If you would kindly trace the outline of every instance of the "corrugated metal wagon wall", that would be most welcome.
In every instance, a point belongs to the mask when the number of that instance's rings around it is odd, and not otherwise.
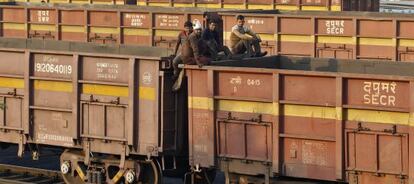
[[[233,11],[229,13],[220,12],[216,10],[208,13],[206,9],[190,8],[183,8],[175,9],[160,7],[123,8],[115,6],[108,7],[104,6],[89,6],[83,9],[78,6],[59,6],[53,7],[37,5],[28,5],[26,6],[1,6],[1,36],[7,38],[22,38],[88,42],[119,45],[120,44],[130,45],[153,46],[168,48],[174,48],[177,41],[177,36],[186,20],[206,23],[206,17],[215,18],[222,18],[225,44],[227,44],[232,27],[235,23],[235,15],[244,14],[247,19],[246,24],[251,27],[262,37],[262,47],[273,54],[333,58],[362,59],[376,59],[406,61],[413,61],[413,44],[414,36],[410,31],[414,24],[414,17],[411,15],[351,12],[331,12],[327,14],[322,12],[289,12],[267,11],[254,13]]]
[[[246,14],[247,24],[261,36],[263,41],[262,46],[272,54],[315,57],[326,58],[351,59],[373,59],[407,61],[413,61],[413,40],[414,36],[411,30],[414,25],[414,17],[408,16],[407,17],[394,15],[389,16],[378,14],[368,14],[364,17],[363,14],[335,14],[323,15],[322,13],[306,14],[299,13],[295,15],[287,13],[272,15]],[[235,25],[235,19],[234,15],[228,15],[224,14],[223,16],[225,34],[224,35],[225,43],[230,43],[228,42],[231,26]]]
[[[412,93],[414,81],[410,69],[413,65],[389,65],[378,63],[359,64],[349,61],[342,63],[326,60],[310,60],[292,59],[278,60],[275,56],[273,64],[268,68],[282,68],[284,69],[242,68],[214,66],[203,69],[187,66],[187,74],[189,81],[190,156],[192,165],[199,164],[203,167],[214,167],[218,163],[222,171],[241,174],[270,176],[278,175],[334,181],[338,180],[353,183],[398,183],[411,181],[414,177],[412,163],[412,146],[408,143],[413,139],[412,114],[414,105]],[[267,58],[260,61],[250,61],[251,65],[261,65]],[[196,81],[207,81],[207,85],[201,85]],[[396,70],[390,72],[390,67]]]
[[[23,2],[38,3],[42,2],[51,3],[62,3],[85,4],[94,4],[117,5],[122,5],[126,4],[131,5],[165,7],[189,7],[212,8],[237,9],[265,9],[292,10],[319,11],[379,11],[380,0],[241,0],[243,1],[237,0],[43,0],[10,0],[12,1],[1,0],[5,2]]]
[[[201,10],[194,12],[178,12],[172,9],[143,8],[139,9],[118,8],[83,8],[78,6],[74,8],[56,7],[51,8],[46,6],[1,6],[1,17],[2,27],[1,36],[9,38],[20,38],[41,39],[71,41],[100,43],[107,44],[121,44],[175,48],[176,38],[178,34],[183,27],[186,20],[190,20],[204,22],[203,11]]]
[[[47,51],[42,51],[5,48],[0,48],[0,54],[4,59],[0,60],[0,99],[5,105],[0,111],[0,135],[2,142],[18,143],[22,147],[26,142],[38,144],[51,145],[72,148],[81,148],[95,152],[124,155],[129,153],[156,156],[163,151],[175,154],[182,152],[182,137],[176,127],[181,127],[182,123],[177,125],[174,93],[170,90],[172,86],[171,80],[172,72],[168,72],[170,67],[169,60],[159,57],[101,54],[55,51],[51,49]]]

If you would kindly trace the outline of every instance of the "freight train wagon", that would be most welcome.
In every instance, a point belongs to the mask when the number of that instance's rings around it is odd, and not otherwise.
[[[378,0],[138,0],[138,5],[147,6],[159,6],[182,7],[201,7],[216,8],[249,9],[267,9],[290,10],[320,11],[379,11],[380,1]]]
[[[354,59],[372,59],[406,61],[414,61],[414,36],[413,32],[414,24],[414,15],[406,14],[394,14],[370,12],[277,12],[269,11],[261,13],[244,13],[249,24],[255,31],[259,33],[263,40],[262,44],[272,55],[286,55],[305,56],[323,58]],[[235,20],[234,14],[230,13],[220,13],[224,26],[224,37],[225,43],[228,43],[231,28]]]
[[[399,13],[404,13],[413,14],[414,12],[414,5],[413,1],[382,1],[381,3],[380,12]]]
[[[23,5],[13,6],[1,6],[0,26],[0,36],[7,38],[22,38],[87,42],[128,45],[151,46],[170,48],[174,48],[178,34],[183,27],[186,20],[205,23],[210,19],[218,20],[222,28],[224,43],[228,43],[231,28],[235,23],[235,15],[242,14],[246,16],[246,24],[261,36],[263,48],[273,55],[287,55],[345,59],[374,59],[408,61],[414,60],[414,34],[412,30],[414,26],[414,15],[359,12],[281,12],[272,10],[264,11],[238,11],[224,12],[217,10],[198,8],[133,7],[129,6],[118,6],[34,5]]]
[[[0,142],[19,144],[19,156],[23,153],[25,147],[29,147],[31,152],[37,157],[42,156],[41,147],[51,146],[67,149],[61,156],[61,169],[65,182],[72,184],[88,183],[138,183],[162,183],[161,170],[179,168],[186,170],[187,166],[187,130],[185,106],[181,101],[187,99],[179,93],[172,93],[172,76],[170,60],[160,56],[165,54],[161,48],[135,47],[106,47],[99,45],[63,42],[26,40],[2,40],[0,51],[0,101],[2,105],[0,112]]]
[[[127,5],[150,6],[173,7],[190,7],[213,8],[238,9],[267,9],[290,10],[323,11],[379,11],[380,4],[380,0],[137,0],[65,0],[1,0],[4,2],[25,2],[38,3],[42,2],[49,3],[63,3],[86,4],[95,4],[118,5],[122,5],[127,4]]]
[[[267,183],[279,176],[284,176],[361,184],[397,184],[414,182],[414,130],[413,126],[414,96],[414,67],[413,63],[396,62],[347,60],[308,58],[294,58],[283,56],[273,56],[263,58],[223,62],[201,68],[194,66],[185,66],[186,74],[188,78],[188,89],[190,161],[192,167],[201,170],[211,168],[218,168],[225,173],[227,183],[233,182],[246,183],[262,182]]]

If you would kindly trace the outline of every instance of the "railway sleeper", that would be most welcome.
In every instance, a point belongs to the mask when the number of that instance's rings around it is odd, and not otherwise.
[[[144,184],[162,184],[162,179],[161,168],[157,159],[150,160],[145,157],[130,157],[125,159],[125,163],[123,168],[120,167],[121,158],[111,155],[98,155],[89,158],[89,162],[85,162],[85,157],[82,150],[66,150],[60,157],[61,172],[65,183],[70,184],[116,184],[120,183],[125,184],[133,184],[137,183]]]

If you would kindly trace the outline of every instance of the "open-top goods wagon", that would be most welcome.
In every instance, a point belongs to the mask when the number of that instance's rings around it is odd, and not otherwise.
[[[270,9],[287,10],[291,11],[294,10],[317,11],[379,11],[380,4],[380,0],[305,0],[235,0],[2,0],[1,2],[10,2],[51,3],[62,3],[85,4],[126,5],[150,6],[165,7],[189,7],[212,8],[237,9]]]
[[[304,56],[326,58],[351,59],[372,59],[406,61],[413,61],[414,49],[413,41],[414,35],[411,30],[414,28],[414,16],[412,15],[365,12],[331,12],[327,13],[321,12],[291,12],[283,13],[270,11],[261,13],[245,13],[246,21],[262,38],[262,45],[268,49],[273,55],[287,55]],[[231,13],[221,13],[224,27],[224,39],[227,44],[230,30],[234,23],[236,17]]]
[[[0,94],[4,108],[0,109],[0,142],[20,144],[20,154],[26,145],[36,154],[42,146],[55,146],[68,149],[61,157],[61,169],[67,183],[99,182],[114,183],[121,181],[151,183],[161,183],[161,169],[186,168],[184,159],[189,151],[189,160],[194,172],[211,170],[217,168],[225,172],[227,183],[234,179],[243,182],[253,176],[262,175],[266,183],[275,176],[282,176],[366,184],[375,183],[412,183],[414,178],[413,147],[408,143],[413,141],[412,117],[414,108],[412,63],[402,62],[364,61],[276,56],[236,61],[225,61],[202,67],[185,66],[186,77],[181,90],[175,93],[171,91],[173,85],[169,59],[158,56],[168,53],[162,49],[126,46],[113,47],[86,43],[1,38],[0,43]]]
[[[380,3],[379,0],[311,0],[138,0],[138,5],[149,6],[159,6],[182,7],[196,7],[219,8],[244,9],[267,9],[290,10],[322,11],[379,11],[379,7]]]
[[[0,111],[0,142],[20,144],[19,154],[22,154],[24,146],[29,146],[35,155],[42,153],[38,149],[44,146],[56,146],[67,150],[61,155],[61,168],[65,182],[75,184],[88,182],[125,183],[162,183],[161,169],[186,168],[185,160],[187,154],[185,108],[179,101],[184,97],[172,92],[172,76],[170,60],[161,56],[166,53],[162,49],[134,47],[105,47],[97,45],[76,43],[26,40],[2,40],[0,52],[0,100],[4,107]]]
[[[413,117],[414,105],[414,85],[413,64],[400,62],[366,61],[307,58],[293,58],[282,56],[273,56],[265,58],[223,62],[201,68],[190,66],[185,67],[188,83],[188,89],[190,161],[193,168],[218,168],[225,173],[227,183],[233,182],[248,183],[256,180],[267,183],[277,176],[284,176],[364,184],[397,184],[414,182],[414,147],[412,143],[414,139]]]
[[[414,57],[414,35],[411,31],[414,27],[414,15],[359,12],[280,12],[271,10],[267,11],[239,11],[223,12],[219,10],[209,10],[201,8],[182,8],[114,6],[36,5],[12,5],[8,6],[1,6],[1,26],[0,36],[7,38],[22,38],[71,41],[129,45],[152,46],[170,48],[174,48],[178,34],[182,29],[186,20],[205,23],[212,19],[219,20],[224,42],[227,45],[231,29],[235,24],[235,16],[241,14],[246,16],[246,25],[250,27],[263,38],[262,47],[273,55],[288,55],[346,59],[376,59],[406,61],[412,61]]]

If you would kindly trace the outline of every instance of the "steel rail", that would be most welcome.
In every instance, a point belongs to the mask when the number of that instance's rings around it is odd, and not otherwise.
[[[0,164],[0,184],[64,184],[59,171],[42,169],[36,168],[19,166],[7,164]]]

